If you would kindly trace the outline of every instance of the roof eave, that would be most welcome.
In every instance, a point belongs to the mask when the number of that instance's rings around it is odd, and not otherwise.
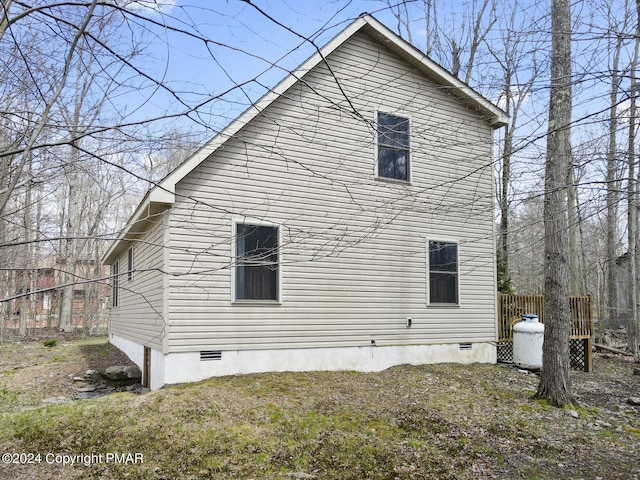
[[[102,258],[103,264],[112,265],[117,259],[132,243],[143,235],[148,229],[150,225],[156,222],[158,216],[171,207],[175,200],[176,196],[156,187],[148,192],[129,219],[127,223],[112,242]]]

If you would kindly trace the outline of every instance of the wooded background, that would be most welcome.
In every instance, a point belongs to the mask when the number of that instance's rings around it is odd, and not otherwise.
[[[100,264],[101,256],[147,190],[325,41],[365,9],[511,115],[509,125],[497,132],[495,154],[496,230],[501,290],[531,294],[544,292],[544,225],[545,167],[551,75],[551,1],[493,0],[339,1],[303,11],[275,2],[218,2],[196,6],[157,1],[91,1],[61,2],[2,0],[0,31],[0,326],[16,326],[23,334],[29,325],[52,325],[68,331],[79,325],[91,331],[104,325],[110,293],[110,274]],[[571,164],[566,174],[569,256],[569,294],[593,296],[598,326],[616,328],[637,317],[636,250],[638,230],[637,191],[636,114],[639,11],[635,0],[583,0],[573,6],[571,16]],[[212,69],[176,77],[176,61]]]

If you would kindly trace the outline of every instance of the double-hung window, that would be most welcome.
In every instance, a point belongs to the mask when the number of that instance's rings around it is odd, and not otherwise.
[[[377,150],[377,177],[384,178],[409,181],[409,119],[389,114],[378,112],[377,119],[377,131],[378,135]]]
[[[458,247],[457,243],[440,241],[428,241],[429,255],[429,304],[458,304],[459,300],[458,289]]]
[[[112,266],[112,306],[115,307],[119,305],[119,261],[116,261]]]
[[[279,254],[278,227],[274,226],[254,225],[237,223],[236,228],[236,236],[235,243],[236,255],[235,278],[235,301],[249,300],[279,301]]]
[[[127,280],[133,280],[134,261],[133,252],[133,247],[130,247],[128,251],[127,260]]]

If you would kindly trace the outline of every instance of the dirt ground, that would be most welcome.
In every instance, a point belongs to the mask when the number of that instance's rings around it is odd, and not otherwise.
[[[12,391],[23,392],[19,403],[24,406],[35,406],[44,399],[62,397],[71,400],[77,392],[78,382],[73,381],[73,377],[81,377],[89,370],[104,372],[109,366],[124,365],[133,365],[132,361],[121,351],[107,342],[106,337],[91,337],[83,339],[75,336],[57,333],[37,339],[30,338],[26,341],[18,342],[4,343],[0,349],[0,375],[2,375],[2,387]],[[49,348],[43,346],[42,338],[55,339],[57,344]],[[103,380],[98,376],[95,380]],[[117,387],[114,391],[122,390]]]

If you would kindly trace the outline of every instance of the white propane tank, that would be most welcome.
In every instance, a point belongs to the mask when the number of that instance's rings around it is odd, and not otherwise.
[[[542,366],[542,358],[544,334],[544,324],[540,323],[537,315],[531,314],[527,314],[522,316],[522,321],[513,326],[513,363],[520,368],[529,369],[540,369]]]

